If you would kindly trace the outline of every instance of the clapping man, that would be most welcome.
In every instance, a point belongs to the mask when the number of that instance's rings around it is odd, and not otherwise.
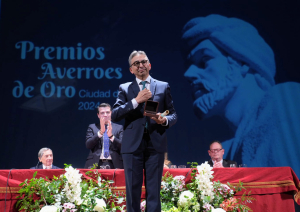
[[[85,164],[85,168],[90,168],[97,163],[99,168],[100,166],[113,169],[116,168],[123,168],[123,161],[120,153],[123,134],[123,126],[111,122],[111,107],[108,103],[103,103],[98,106],[97,111],[97,116],[99,119],[99,123],[95,124],[89,124],[86,134],[86,147],[91,150]]]

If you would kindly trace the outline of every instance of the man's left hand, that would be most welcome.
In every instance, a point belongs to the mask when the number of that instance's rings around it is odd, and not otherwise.
[[[112,135],[112,128],[111,121],[109,121],[108,124],[107,129],[107,133],[108,137],[111,137]]]
[[[167,119],[166,117],[161,117],[160,115],[162,114],[160,113],[155,114],[158,115],[158,118],[154,117],[151,117],[152,121],[153,120],[158,124],[165,124],[165,123]]]

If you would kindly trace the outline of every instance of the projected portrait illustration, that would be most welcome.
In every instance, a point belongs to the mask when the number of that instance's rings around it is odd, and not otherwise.
[[[260,35],[256,28],[241,19],[231,18],[213,14],[206,17],[200,17],[192,19],[184,26],[182,38],[183,42],[183,53],[186,60],[186,69],[184,75],[191,85],[193,98],[193,107],[195,115],[201,120],[216,116],[222,117],[234,132],[234,137],[221,142],[225,150],[224,158],[246,164],[250,167],[264,167],[291,166],[298,176],[300,173],[299,165],[300,157],[298,153],[300,148],[300,87],[299,83],[289,82],[276,84],[274,78],[276,73],[275,60],[273,50]]]

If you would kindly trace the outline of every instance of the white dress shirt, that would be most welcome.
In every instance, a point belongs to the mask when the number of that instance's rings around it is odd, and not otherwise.
[[[102,152],[100,156],[100,159],[105,159],[112,160],[110,153],[109,154],[108,158],[105,158],[104,155],[104,150],[103,146],[105,145],[102,145]],[[102,136],[99,130],[97,134],[99,138],[103,137],[103,134]],[[109,140],[112,142],[113,142],[114,136]]]
[[[150,75],[146,78],[145,82],[146,80],[146,89],[150,90],[150,85],[151,77]],[[140,91],[142,90],[143,86],[141,83],[143,81],[137,78],[136,79],[138,86],[139,84]],[[138,105],[138,104],[136,100],[135,99],[134,97],[132,100],[133,107],[134,109],[139,106]]]
[[[150,75],[143,81],[146,81],[146,86],[145,84],[146,89],[150,90],[151,75],[150,77]],[[142,90],[143,86],[141,83],[143,80],[141,80],[137,78],[136,79],[138,86],[139,84],[140,91]],[[137,106],[138,108],[138,104],[135,98],[134,98],[131,100],[132,102],[134,110]],[[162,124],[163,126],[167,126],[168,124],[168,120],[166,117],[166,121],[165,124]]]
[[[43,163],[42,166],[43,164],[43,169],[52,169],[52,165],[50,166],[45,166]]]

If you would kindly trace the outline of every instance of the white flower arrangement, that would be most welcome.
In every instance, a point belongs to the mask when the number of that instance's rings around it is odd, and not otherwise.
[[[231,211],[235,212],[242,211],[253,211],[246,204],[255,199],[251,197],[245,192],[243,196],[238,199],[233,197],[234,193],[243,189],[242,183],[236,187],[229,185],[223,184],[218,181],[213,182],[213,168],[206,162],[198,166],[196,162],[191,164],[192,171],[191,176],[192,176],[191,183],[185,183],[185,176],[178,176],[174,177],[167,172],[162,179],[161,199],[162,207],[162,212],[220,212]]]
[[[106,204],[104,200],[102,199],[100,199],[96,198],[96,206],[94,207],[94,211],[100,212],[104,212],[106,207]]]
[[[97,170],[90,171],[85,174],[92,179],[83,178],[79,171],[70,166],[66,169],[66,173],[57,177],[54,176],[52,180],[41,178],[39,179],[35,178],[37,172],[35,172],[33,178],[20,184],[21,188],[19,191],[20,194],[17,206],[19,210],[49,212],[91,212],[95,211],[100,212],[114,212],[118,211],[125,212],[124,198],[122,195],[118,197],[112,192],[110,184],[114,182],[103,180]],[[251,203],[255,199],[245,193],[239,199],[233,196],[236,191],[240,191],[243,187],[241,181],[239,186],[235,187],[217,182],[212,182],[213,176],[212,168],[206,163],[200,165],[200,166],[191,165],[192,170],[191,174],[192,178],[190,183],[185,183],[185,176],[178,176],[174,177],[167,172],[165,176],[163,176],[162,181],[161,198],[162,212],[196,212],[252,211],[246,204]],[[146,211],[146,200],[141,203],[141,211]],[[35,199],[33,199],[33,190],[35,195]]]
[[[183,191],[180,195],[179,197],[178,206],[180,206],[184,208],[184,207],[192,205],[191,204],[191,200],[194,196],[194,195],[191,191],[187,190],[188,191]]]
[[[39,211],[42,212],[57,212],[60,210],[55,206],[45,206]]]
[[[220,208],[215,208],[217,209],[213,209],[212,212],[226,212],[224,209]]]
[[[195,177],[197,185],[198,185],[198,190],[201,191],[201,199],[203,199],[204,200],[206,196],[208,196],[210,197],[210,201],[212,201],[214,196],[213,195],[213,182],[212,184],[213,175],[211,175],[215,172],[211,171],[212,167],[209,165],[207,161],[204,163],[203,163],[199,166],[197,166],[198,173],[197,173]]]
[[[70,166],[64,169],[66,172],[58,177],[54,176],[52,180],[41,178],[35,178],[37,172],[35,172],[33,178],[29,180],[26,180],[20,184],[21,188],[19,192],[20,193],[17,205],[19,210],[49,212],[91,212],[95,211],[100,212],[109,212],[124,211],[125,207],[123,193],[119,197],[113,193],[110,186],[113,182],[108,180],[102,179],[99,172],[96,170],[86,172],[86,175],[90,177],[90,179],[83,178],[79,171]],[[35,199],[33,199],[32,190],[35,192]]]
[[[70,202],[74,202],[78,205],[82,204],[82,200],[80,196],[81,194],[81,188],[80,184],[82,180],[81,181],[82,174],[79,174],[79,170],[74,169],[72,166],[67,167],[69,168],[65,168],[66,173],[64,175],[68,182],[63,190],[65,192],[66,196]]]
[[[62,212],[75,212],[78,210],[74,208],[76,207],[74,204],[70,203],[64,203],[63,206],[64,210],[63,208]]]
[[[145,211],[146,209],[146,200],[144,200],[140,203],[140,207],[141,211]]]

